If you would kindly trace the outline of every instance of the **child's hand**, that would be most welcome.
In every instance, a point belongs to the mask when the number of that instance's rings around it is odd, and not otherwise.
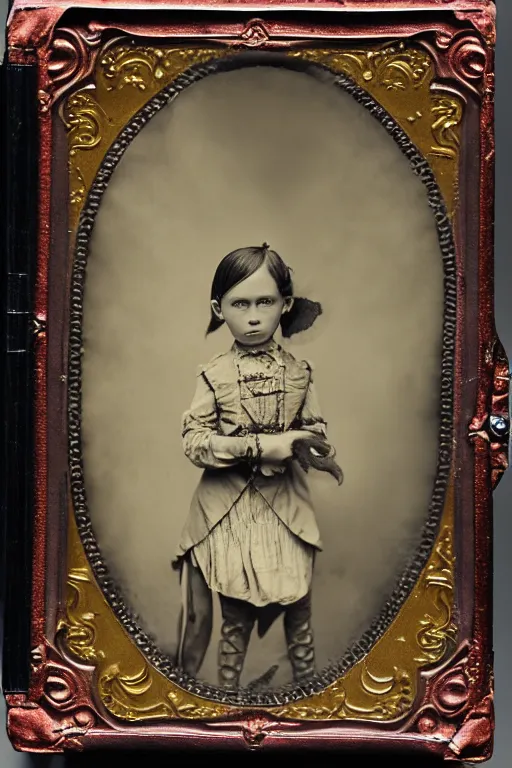
[[[283,433],[271,435],[263,434],[259,434],[259,441],[261,448],[261,457],[262,461],[270,464],[283,462],[291,458],[293,454],[292,449],[295,440],[315,437],[314,433],[304,430],[291,430]]]

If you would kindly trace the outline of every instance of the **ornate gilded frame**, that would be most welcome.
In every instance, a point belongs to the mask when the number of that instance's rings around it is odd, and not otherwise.
[[[34,272],[33,290],[26,289],[27,310],[15,312],[30,323],[21,333],[16,370],[30,413],[23,435],[11,420],[11,469],[29,460],[30,484],[6,483],[7,541],[17,543],[6,556],[8,577],[18,565],[23,572],[6,594],[5,689],[10,737],[16,749],[43,752],[122,746],[288,748],[362,747],[432,753],[453,760],[486,760],[492,752],[492,653],[490,595],[492,564],[492,492],[508,463],[509,369],[493,323],[493,193],[494,5],[486,0],[345,0],[344,4],[318,1],[312,11],[288,1],[279,6],[242,0],[226,16],[222,1],[187,14],[187,2],[147,4],[145,9],[111,1],[101,13],[92,1],[32,3],[15,2],[9,19],[8,58],[4,73],[12,120],[23,117],[28,134],[11,132],[11,174],[24,173],[34,231],[16,223],[24,197],[12,180],[6,226],[10,275]],[[89,234],[107,181],[131,139],[164,104],[189,83],[223,67],[239,66],[248,52],[277,57],[283,66],[319,68],[369,110],[393,136],[427,188],[446,267],[442,408],[438,480],[419,556],[372,629],[336,668],[309,689],[236,700],[185,678],[172,668],[137,626],[101,559],[88,518],[81,473],[80,412],[81,303]],[[19,606],[31,601],[30,618],[19,617]],[[28,163],[19,159],[28,147]]]

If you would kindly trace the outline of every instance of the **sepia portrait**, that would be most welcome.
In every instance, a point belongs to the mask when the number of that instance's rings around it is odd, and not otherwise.
[[[428,518],[437,471],[443,312],[443,256],[426,188],[393,138],[357,100],[315,67],[299,70],[249,59],[248,65],[200,78],[158,111],[128,146],[102,197],[91,238],[84,286],[82,400],[84,479],[91,522],[103,558],[138,621],[162,652],[193,678],[224,687],[257,689],[307,683],[334,665],[373,623],[417,551]]]

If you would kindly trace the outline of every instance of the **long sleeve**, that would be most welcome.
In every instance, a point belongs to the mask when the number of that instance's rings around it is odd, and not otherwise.
[[[254,437],[239,437],[225,436],[218,434],[218,417],[215,396],[204,375],[200,373],[197,378],[196,391],[190,407],[184,414],[182,420],[182,433],[183,447],[185,454],[195,466],[205,469],[209,468],[218,469],[232,466],[242,461],[249,460],[256,455],[256,446]]]
[[[311,364],[307,363],[311,371],[311,376],[301,415],[301,427],[324,437],[327,437],[327,425],[322,415],[317,392],[313,379],[313,370]]]

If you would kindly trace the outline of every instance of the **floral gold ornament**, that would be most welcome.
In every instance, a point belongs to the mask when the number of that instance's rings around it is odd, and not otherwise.
[[[71,192],[73,199],[70,221],[72,227],[76,226],[81,206],[105,153],[121,129],[145,103],[162,88],[191,66],[209,61],[216,57],[228,55],[230,51],[218,49],[137,46],[113,42],[106,45],[97,55],[93,88],[70,94],[64,102],[62,110],[63,121],[69,133]],[[78,191],[75,180],[80,180]],[[82,153],[87,149],[87,157]]]

